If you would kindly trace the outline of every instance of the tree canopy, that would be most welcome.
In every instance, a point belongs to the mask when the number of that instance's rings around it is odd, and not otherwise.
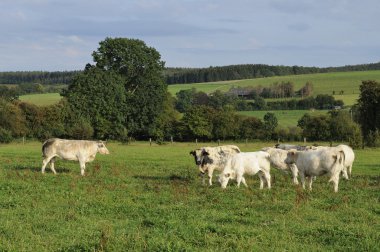
[[[167,97],[166,94],[167,87],[162,78],[162,73],[164,66],[164,62],[160,58],[160,54],[153,48],[147,46],[142,40],[123,38],[108,38],[100,42],[100,47],[92,54],[95,64],[94,66],[88,64],[83,72],[74,78],[73,82],[63,94],[79,113],[89,120],[97,137],[116,137],[127,132],[134,137],[140,137],[147,136],[153,132],[155,127],[157,118],[163,110],[163,103]]]

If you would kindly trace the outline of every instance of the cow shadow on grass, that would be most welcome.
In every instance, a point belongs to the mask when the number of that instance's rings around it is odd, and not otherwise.
[[[16,170],[17,171],[24,171],[28,170],[34,172],[41,172],[41,166],[37,166],[21,165],[16,165],[9,168]],[[71,170],[63,167],[60,168],[55,168],[57,174],[62,173],[69,173],[70,171]],[[45,173],[53,173],[50,168],[47,167],[45,170]]]
[[[164,181],[175,181],[188,182],[192,180],[192,179],[186,176],[173,175],[167,176],[156,176],[140,175],[136,175],[132,177],[134,178],[144,180]]]

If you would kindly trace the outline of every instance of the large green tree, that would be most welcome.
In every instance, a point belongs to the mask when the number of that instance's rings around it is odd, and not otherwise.
[[[164,68],[164,64],[158,51],[151,47],[149,47],[142,41],[137,39],[119,38],[106,38],[104,41],[100,42],[100,46],[97,51],[92,52],[93,58],[96,63],[96,67],[107,71],[111,70],[121,75],[124,79],[124,87],[126,94],[127,103],[126,118],[126,125],[129,132],[137,137],[140,136],[152,134],[156,125],[157,116],[162,112],[164,100],[166,99],[166,94],[167,86],[163,79],[162,73]]]
[[[158,121],[158,116],[163,112],[166,97],[167,86],[163,80],[162,73],[164,64],[159,53],[153,48],[147,46],[142,40],[123,38],[107,38],[99,43],[99,48],[91,54],[96,65],[92,66],[88,64],[84,72],[74,79],[68,90],[64,95],[68,97],[69,102],[88,120],[89,120],[94,128],[94,132],[97,137],[116,137],[127,132],[131,135],[137,138],[145,137],[155,134]]]

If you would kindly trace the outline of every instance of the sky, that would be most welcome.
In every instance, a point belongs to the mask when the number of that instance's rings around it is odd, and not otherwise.
[[[203,67],[242,64],[253,64],[313,66],[322,67],[374,63],[380,61],[380,0],[217,0],[213,1],[191,0],[67,0],[0,0],[0,71],[60,71],[83,70],[87,63],[93,64],[92,52],[97,50],[99,43],[108,37],[123,37],[143,40],[147,45],[156,49],[167,67]]]

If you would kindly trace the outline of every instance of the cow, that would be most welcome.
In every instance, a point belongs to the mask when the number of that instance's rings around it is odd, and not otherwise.
[[[307,151],[303,151],[289,150],[285,162],[288,164],[296,164],[303,188],[305,189],[305,178],[307,178],[309,182],[309,189],[312,190],[312,185],[313,177],[328,174],[330,178],[329,182],[333,182],[335,192],[338,192],[339,176],[344,168],[344,158],[345,160],[344,152],[337,149],[319,149],[321,150]]]
[[[202,147],[199,149],[194,150],[190,152],[190,155],[194,155],[195,163],[197,165],[202,175],[202,183],[205,184],[205,174],[207,170],[209,180],[209,185],[212,186],[212,177],[214,170],[221,171],[223,170],[229,156],[240,152],[240,150],[237,146],[233,145],[223,145],[225,146],[211,147]]]
[[[105,143],[101,141],[75,140],[69,140],[56,138],[52,138],[44,142],[42,146],[43,160],[41,172],[45,174],[45,168],[48,163],[50,163],[50,167],[53,173],[56,174],[54,163],[57,157],[66,160],[79,161],[80,164],[81,174],[83,177],[85,170],[85,164],[94,160],[97,153],[104,154],[109,154],[109,152],[105,145]]]
[[[226,188],[227,184],[230,179],[236,179],[238,188],[241,182],[247,187],[248,187],[243,174],[254,175],[258,173],[260,180],[260,189],[263,189],[265,182],[269,190],[271,188],[271,184],[269,153],[261,151],[257,152],[246,152],[238,153],[230,157],[223,171],[219,176],[219,181],[222,188]]]
[[[326,149],[336,149],[340,151],[343,151],[345,156],[344,164],[344,168],[342,171],[342,176],[346,179],[348,180],[351,176],[352,178],[352,169],[353,163],[355,159],[355,155],[351,147],[347,145],[341,144],[339,145],[334,147],[322,146],[318,146],[314,147],[314,151],[316,148],[317,150]]]
[[[285,173],[286,173],[290,170],[292,175],[293,181],[294,184],[299,185],[297,177],[298,175],[298,170],[295,164],[287,164],[285,161],[287,157],[288,151],[271,147],[264,147],[266,148],[262,148],[262,151],[268,152],[270,155],[269,159],[272,166],[281,171]]]

